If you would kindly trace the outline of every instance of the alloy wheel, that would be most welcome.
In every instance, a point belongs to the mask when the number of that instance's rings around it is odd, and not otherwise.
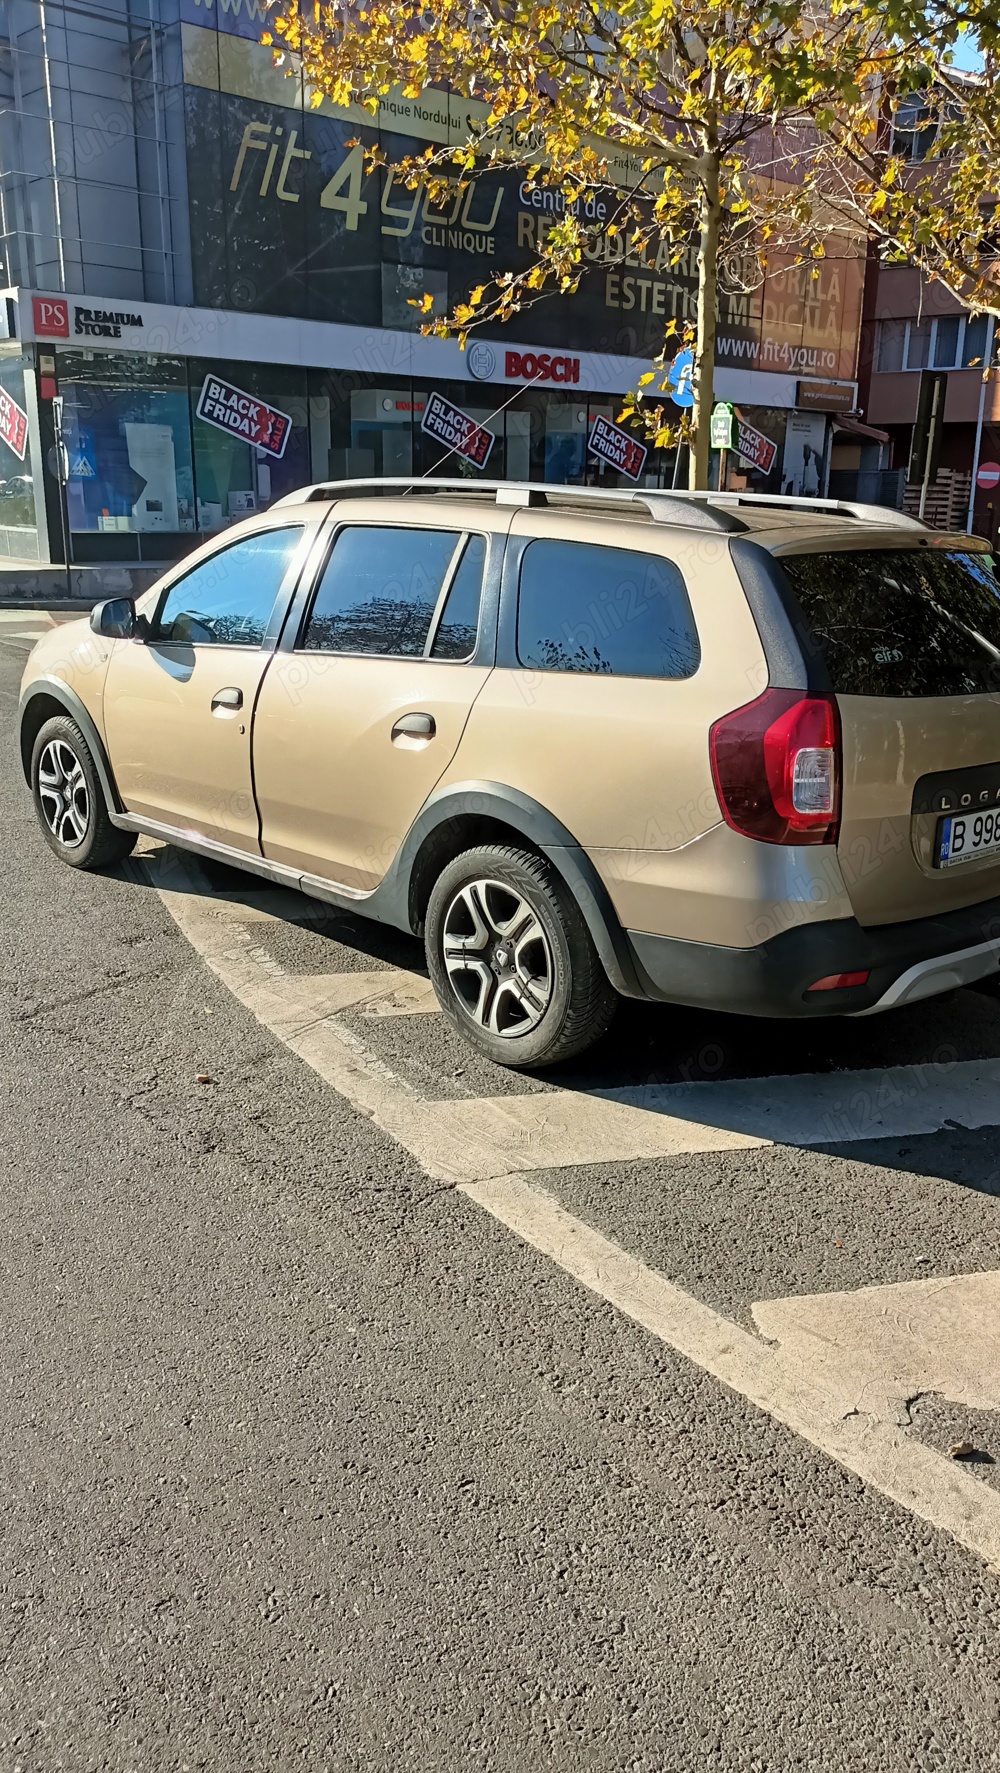
[[[70,745],[64,739],[54,739],[46,745],[39,758],[37,784],[41,810],[50,831],[66,849],[76,848],[86,837],[90,820],[90,795],[82,764]]]
[[[512,887],[495,880],[482,879],[465,884],[453,897],[444,919],[443,960],[453,989],[468,1014],[486,1031],[511,1039],[534,1030],[550,1006],[555,985],[551,947],[539,918],[527,900]]]

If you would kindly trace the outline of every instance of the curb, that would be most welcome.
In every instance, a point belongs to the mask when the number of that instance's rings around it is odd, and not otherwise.
[[[69,612],[76,612],[82,615],[88,614],[95,604],[104,599],[97,597],[83,597],[70,599],[53,597],[17,598],[0,596],[0,610],[9,610]]]

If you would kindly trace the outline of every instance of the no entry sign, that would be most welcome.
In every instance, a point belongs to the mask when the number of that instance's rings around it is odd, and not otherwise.
[[[0,389],[0,438],[21,461],[25,459],[27,444],[27,414],[1,386]]]
[[[985,490],[993,490],[1000,482],[1000,464],[993,462],[985,462],[980,465],[977,475],[977,486]]]
[[[491,452],[494,440],[494,435],[469,415],[436,392],[432,392],[427,400],[421,421],[421,429],[464,459],[481,468],[485,466]]]
[[[241,438],[249,444],[277,458],[283,457],[292,421],[288,415],[210,373],[205,379],[197,405],[197,416],[215,427]]]
[[[603,416],[597,415],[590,434],[589,447],[591,452],[607,462],[633,480],[638,480],[642,474],[648,453],[647,449],[626,431]]]

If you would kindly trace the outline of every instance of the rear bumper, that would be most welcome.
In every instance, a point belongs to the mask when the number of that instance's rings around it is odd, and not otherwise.
[[[869,1013],[899,1007],[996,973],[1000,967],[1000,897],[944,916],[866,929],[850,918],[797,926],[752,949],[727,948],[628,931],[640,985],[649,999],[763,1017],[811,1017]],[[809,987],[825,976],[867,970],[870,975],[867,985],[809,995]]]

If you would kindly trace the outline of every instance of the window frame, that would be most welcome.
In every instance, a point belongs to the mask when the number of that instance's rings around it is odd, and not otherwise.
[[[591,684],[597,681],[646,682],[668,685],[690,683],[697,677],[705,663],[705,647],[688,584],[679,562],[669,553],[660,548],[653,549],[635,548],[622,538],[611,540],[548,533],[522,536],[511,563],[508,602],[509,616],[504,661],[520,671],[534,673],[554,678],[576,678]],[[545,543],[625,553],[656,562],[676,573],[687,609],[698,656],[692,670],[681,675],[672,676],[657,672],[612,672],[598,673],[563,671],[525,662],[519,653],[519,625],[522,575],[525,557],[530,547],[538,543]]]
[[[305,562],[315,539],[316,523],[300,516],[295,519],[261,524],[239,536],[229,532],[224,540],[212,538],[216,545],[196,560],[186,557],[161,588],[149,619],[150,630],[145,643],[150,646],[183,648],[190,650],[218,651],[230,647],[248,653],[274,650]],[[166,638],[157,632],[163,608],[169,595],[189,577],[229,550],[256,537],[281,531],[299,531],[299,539],[291,551],[259,643],[183,641]]]
[[[921,373],[925,370],[937,370],[947,372],[985,367],[986,340],[984,340],[979,364],[966,364],[966,341],[969,332],[982,317],[971,312],[928,317],[885,316],[879,319],[876,343],[876,374]],[[882,328],[889,325],[904,326],[902,361],[899,370],[884,370],[879,367],[882,339]],[[955,356],[952,361],[937,362],[939,329],[940,322],[950,322],[959,321]],[[927,364],[910,364],[911,337],[920,326],[930,326],[928,341]]]
[[[396,519],[379,522],[353,516],[336,523],[311,576],[311,583],[298,620],[294,625],[290,650],[300,657],[382,660],[414,664],[430,662],[438,665],[462,668],[475,662],[482,642],[489,576],[493,565],[492,549],[496,539],[494,532],[471,527],[458,528],[448,523],[402,524]],[[304,644],[322,584],[340,536],[347,529],[398,530],[404,532],[455,533],[455,544],[434,605],[422,651],[418,654],[310,647]],[[480,588],[476,635],[471,651],[462,659],[433,658],[433,651],[447,602],[469,541],[474,537],[481,539],[485,549]]]

